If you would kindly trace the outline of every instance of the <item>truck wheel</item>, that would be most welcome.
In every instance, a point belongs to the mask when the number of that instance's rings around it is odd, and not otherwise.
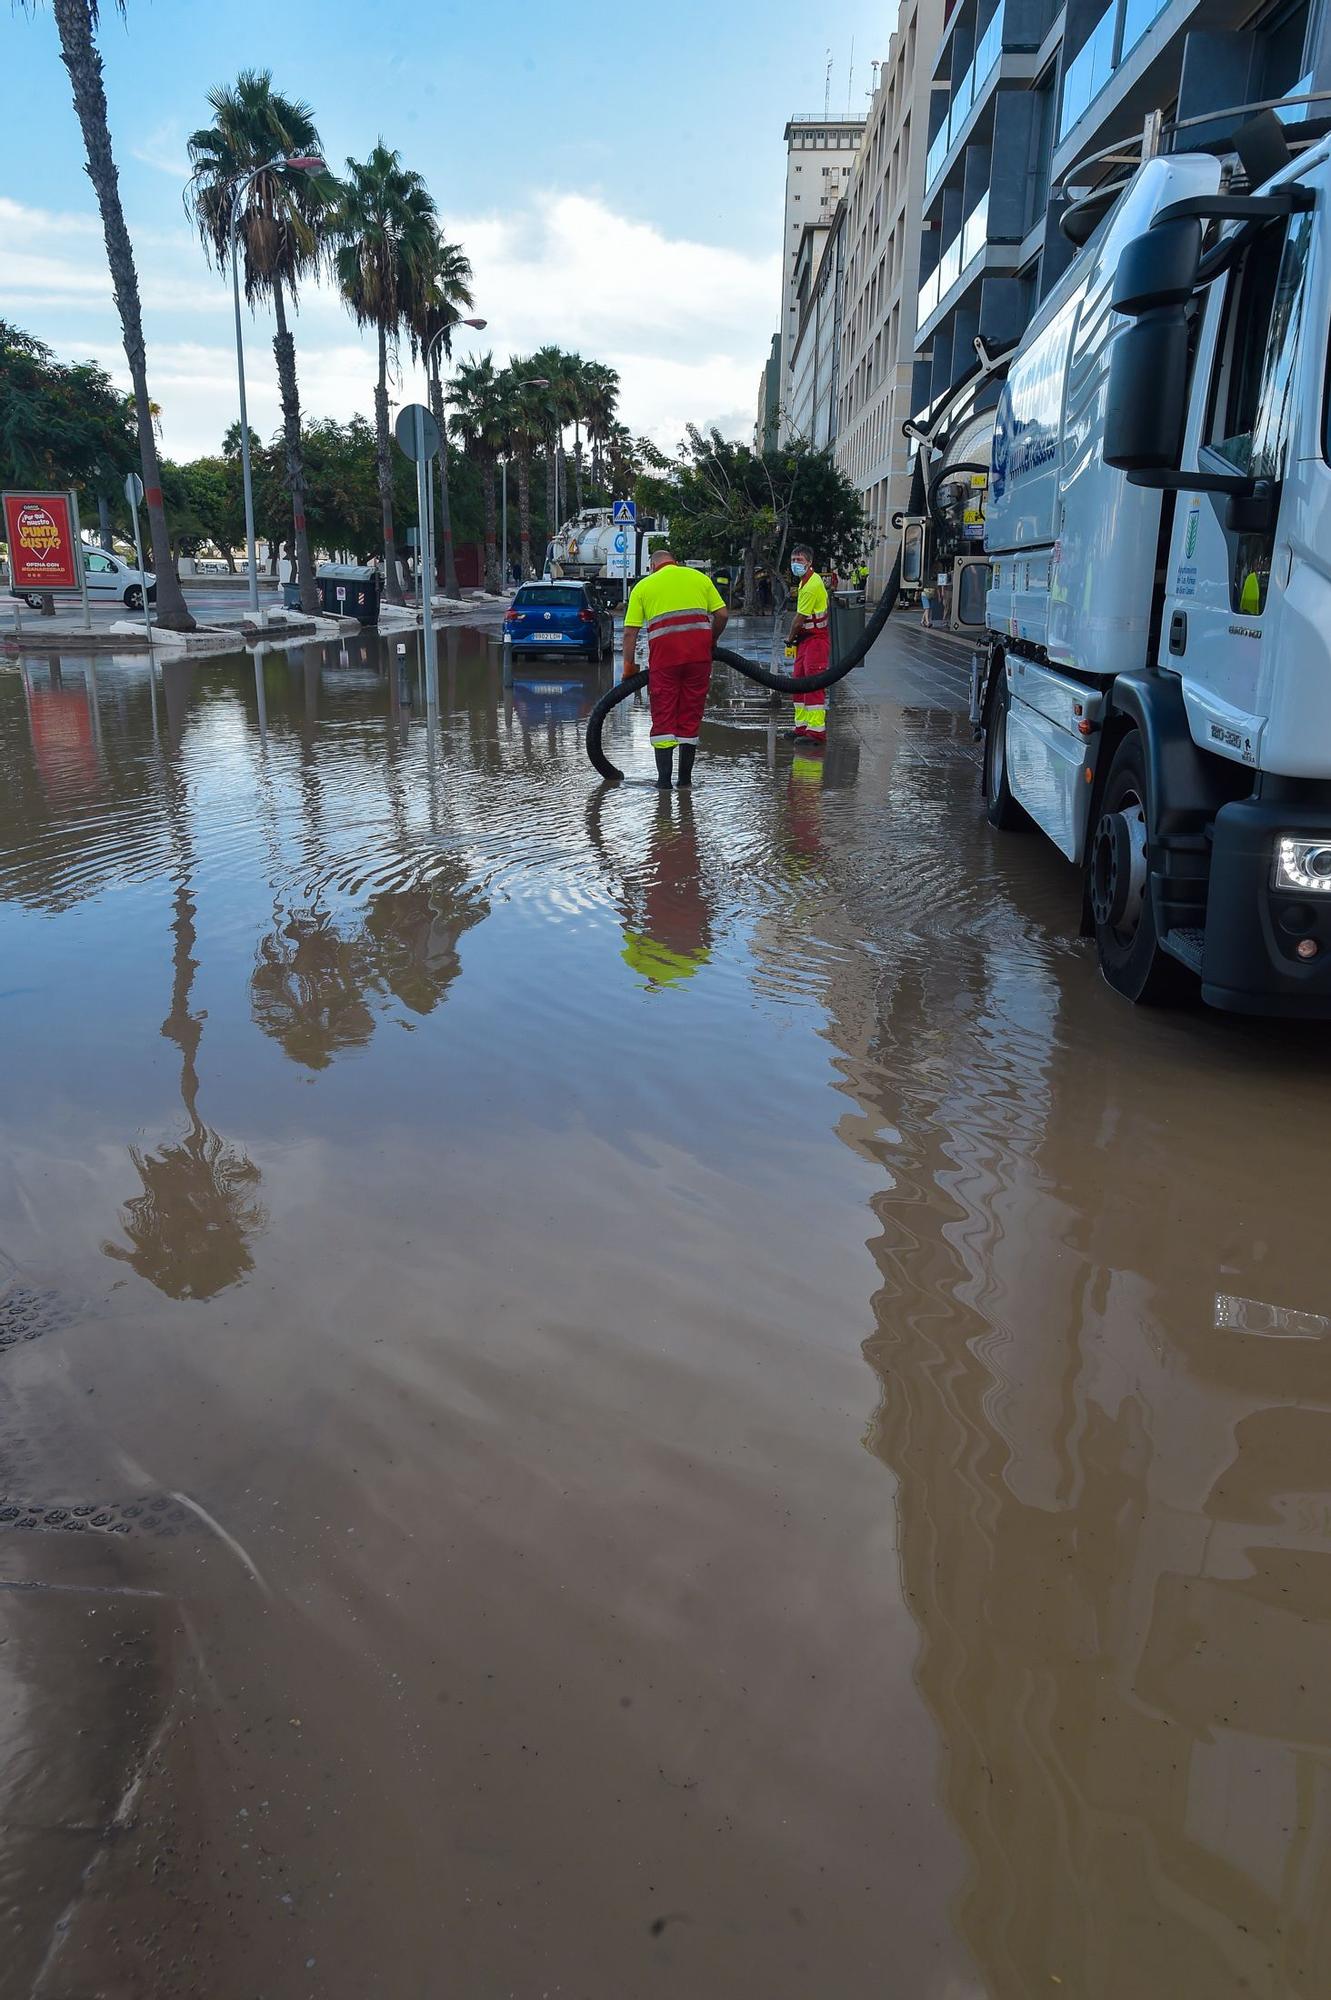
[[[1111,763],[1087,868],[1087,887],[1100,968],[1108,985],[1135,1003],[1165,1005],[1184,997],[1195,984],[1181,964],[1160,948],[1149,890],[1149,836],[1145,761],[1139,732],[1134,728],[1122,739]]]
[[[1016,830],[1030,825],[1028,816],[1012,795],[1008,784],[1006,735],[1010,700],[1005,676],[1001,676],[990,699],[986,720],[983,771],[988,822],[998,830]]]

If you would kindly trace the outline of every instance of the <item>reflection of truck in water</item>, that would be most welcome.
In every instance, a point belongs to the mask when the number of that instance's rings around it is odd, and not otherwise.
[[[568,577],[589,581],[622,581],[626,575],[632,581],[647,571],[651,547],[668,539],[664,524],[616,525],[610,508],[587,508],[559,528],[549,544],[545,573],[552,578]]]
[[[973,718],[984,739],[984,786],[994,826],[1037,825],[1083,873],[1084,920],[1108,983],[1133,1000],[1161,999],[1180,986],[1230,1010],[1331,1018],[1331,483],[1325,393],[1331,310],[1331,146],[1317,126],[1293,155],[1270,113],[1235,135],[1236,164],[1204,152],[1147,158],[1131,175],[1013,353],[991,426],[984,564],[973,571],[984,635],[973,678]],[[961,402],[949,421],[955,437],[974,420]]]

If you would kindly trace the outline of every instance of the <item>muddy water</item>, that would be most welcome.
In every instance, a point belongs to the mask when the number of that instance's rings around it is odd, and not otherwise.
[[[377,645],[280,651],[163,673],[127,659],[0,666],[0,1994],[725,1996],[1316,1996],[1331,1988],[1331,1300],[1321,1216],[1328,1084],[1321,1034],[1128,1011],[1096,983],[1057,858],[983,826],[956,662],[903,630],[840,703],[826,757],[794,760],[756,707],[717,707],[694,800],[591,791],[579,730],[596,685],[541,669],[508,690],[484,635],[446,635],[437,726]],[[616,759],[646,765],[645,716],[621,710]]]

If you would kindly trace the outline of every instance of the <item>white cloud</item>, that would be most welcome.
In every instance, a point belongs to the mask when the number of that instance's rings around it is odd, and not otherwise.
[[[178,120],[168,120],[130,149],[132,157],[151,168],[183,183],[189,178],[190,166],[183,135]]]
[[[610,363],[622,376],[621,417],[631,428],[672,449],[690,421],[738,436],[750,429],[759,373],[779,303],[779,259],[724,251],[619,215],[605,202],[575,193],[534,198],[523,211],[449,223],[473,262],[476,311],[489,321],[484,334],[463,333],[458,352],[493,350],[498,361],[549,342]],[[162,406],[165,449],[177,458],[215,451],[235,412],[236,383],[227,285],[206,267],[196,241],[184,230],[135,229],[153,396]],[[98,357],[117,381],[127,383],[97,217],[48,215],[0,197],[0,244],[26,243],[41,248],[0,248],[0,293],[14,315],[63,354]],[[330,286],[307,287],[295,325],[303,407],[313,417],[373,413],[374,342],[356,330]],[[247,385],[252,424],[267,436],[279,423],[269,315],[264,311],[246,318]],[[394,403],[414,398],[422,385],[404,352]]]

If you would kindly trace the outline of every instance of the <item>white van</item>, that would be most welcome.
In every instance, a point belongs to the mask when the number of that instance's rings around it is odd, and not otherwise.
[[[84,547],[83,557],[88,593],[91,600],[119,599],[129,610],[138,610],[142,607],[143,589],[146,583],[149,602],[154,601],[156,592],[156,576],[150,572],[145,575],[117,555],[103,550]],[[12,591],[10,595],[19,595],[32,609],[41,609],[41,593]]]

